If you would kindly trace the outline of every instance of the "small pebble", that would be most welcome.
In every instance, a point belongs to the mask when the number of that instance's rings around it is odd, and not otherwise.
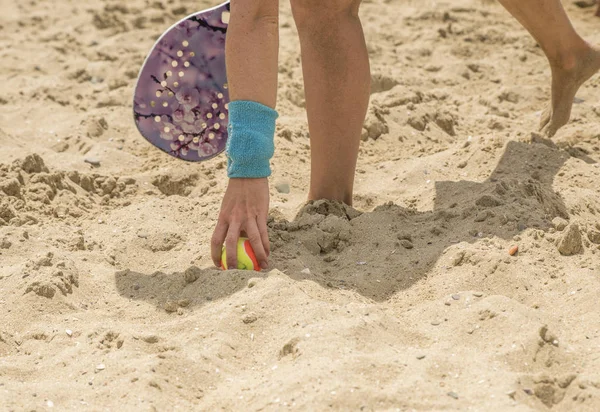
[[[167,301],[164,305],[164,309],[167,313],[171,313],[176,312],[179,307],[176,302],[171,301]]]
[[[53,401],[49,400],[47,401],[47,405],[49,408],[53,408],[54,406],[54,405]]]
[[[249,313],[242,316],[242,320],[244,324],[249,324],[255,322],[258,318],[256,314],[252,312]]]
[[[158,342],[160,340],[158,336],[154,335],[149,335],[145,336],[141,336],[140,339],[145,342],[149,344],[153,344]]]
[[[421,355],[416,356],[417,359],[420,360],[424,359],[424,358],[427,356],[423,354]]]
[[[512,390],[514,391],[510,391],[506,394],[512,399],[515,399],[516,391]]]
[[[65,330],[65,331],[68,336],[71,337],[73,333],[72,330],[68,329]]]
[[[99,371],[101,371],[105,369],[105,365],[104,364],[100,364],[96,366],[96,370]]]
[[[311,273],[309,268],[306,268],[302,270],[301,273],[305,274],[309,274]]]
[[[559,231],[561,231],[565,229],[568,224],[568,221],[560,217],[556,217],[552,220],[552,224],[553,224],[555,229]]]
[[[474,291],[473,296],[478,297],[482,297],[483,295],[483,293],[479,292],[475,292]]]
[[[512,246],[509,250],[509,255],[512,256],[516,255],[517,254],[519,249],[518,245],[514,245],[516,246]]]
[[[406,249],[413,249],[414,245],[413,246],[412,242],[406,239],[402,239],[401,241],[400,239],[400,244]]]
[[[431,324],[431,325],[436,326],[440,325],[441,323],[440,321],[434,320],[436,321],[432,321]]]
[[[452,297],[453,300],[460,300],[460,295],[458,294],[453,294]]]
[[[84,162],[91,164],[93,166],[100,166],[100,160],[96,158],[92,157],[88,157],[84,159]]]
[[[291,193],[290,192],[290,185],[287,183],[283,182],[275,185],[276,190],[280,193],[287,194]]]
[[[532,389],[526,388],[522,390],[528,395],[533,395],[533,393],[534,393]]]
[[[453,392],[448,392],[447,395],[455,399],[458,399],[459,397],[457,393]]]

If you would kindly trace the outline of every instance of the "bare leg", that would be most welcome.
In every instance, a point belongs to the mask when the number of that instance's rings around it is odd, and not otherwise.
[[[292,9],[300,37],[308,119],[311,142],[311,178],[309,199],[324,199],[337,200],[351,205],[355,171],[362,128],[366,114],[370,92],[370,71],[366,46],[361,24],[358,15],[360,0],[292,0]]]
[[[559,128],[565,125],[570,117],[573,100],[580,86],[597,72],[600,68],[600,49],[592,46],[587,43],[577,34],[559,0],[499,0],[504,7],[527,29],[540,45],[549,60],[552,73],[552,99],[542,116],[540,128],[547,136],[553,136]]]
[[[230,23],[226,39],[226,51],[227,73],[231,100],[250,100],[275,108],[277,95],[278,53],[279,44],[278,25],[279,0],[232,0]]]

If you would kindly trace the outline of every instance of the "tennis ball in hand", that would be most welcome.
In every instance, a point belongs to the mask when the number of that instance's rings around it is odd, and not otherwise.
[[[254,252],[248,239],[243,237],[238,239],[237,250],[237,269],[244,270],[252,270],[259,271],[261,270]],[[226,248],[223,246],[221,260],[222,269],[226,270],[228,269],[227,264]]]

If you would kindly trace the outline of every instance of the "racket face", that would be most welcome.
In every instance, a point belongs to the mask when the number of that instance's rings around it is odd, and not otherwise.
[[[227,141],[228,107],[229,97],[227,87],[225,59],[225,41],[229,18],[230,4],[228,2],[214,8],[191,15],[174,25],[161,36],[152,49],[141,70],[135,90],[133,107],[136,126],[143,137],[156,147],[177,158],[193,162],[207,160],[216,156],[224,150]]]

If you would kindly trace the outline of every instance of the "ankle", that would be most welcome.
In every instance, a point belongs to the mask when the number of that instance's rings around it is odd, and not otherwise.
[[[580,65],[581,61],[585,59],[592,50],[592,47],[582,39],[579,39],[580,41],[565,47],[563,47],[553,53],[546,53],[551,66],[553,69],[557,69],[563,71],[573,71]]]
[[[336,201],[352,206],[352,191],[350,191],[335,189],[324,190],[321,188],[316,189],[312,189],[309,191],[308,200],[323,200],[321,199]]]

